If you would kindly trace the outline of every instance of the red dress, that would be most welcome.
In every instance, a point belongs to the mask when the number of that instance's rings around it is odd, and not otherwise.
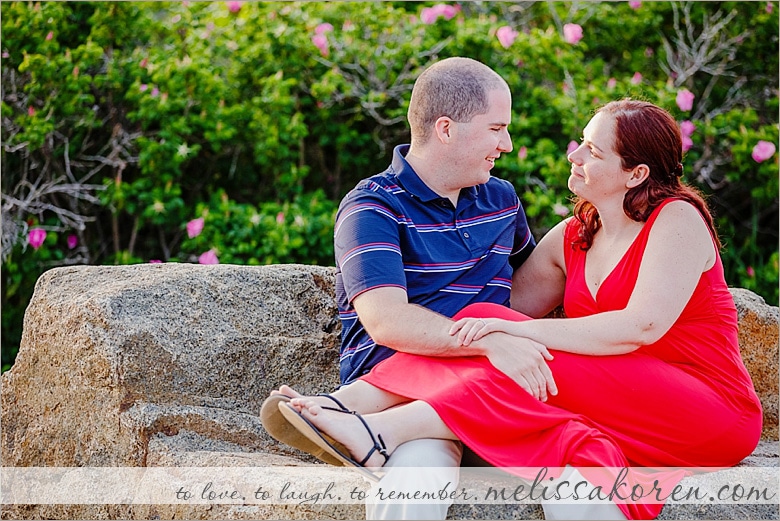
[[[762,408],[739,353],[736,310],[724,278],[721,258],[702,277],[679,319],[659,341],[623,355],[592,356],[553,351],[554,359],[549,364],[560,392],[541,403],[490,364],[486,357],[438,358],[397,353],[374,368],[363,380],[387,391],[429,403],[456,436],[481,457],[497,467],[601,467],[725,467],[737,464],[756,448],[762,429]],[[571,318],[625,308],[631,295],[650,231],[665,202],[655,210],[632,245],[593,298],[584,278],[586,252],[569,246],[577,235],[576,223],[567,227],[564,247],[567,276],[564,298],[564,312]],[[523,321],[529,317],[495,304],[473,304],[454,317],[497,317]],[[617,503],[630,520],[656,518],[663,504]]]

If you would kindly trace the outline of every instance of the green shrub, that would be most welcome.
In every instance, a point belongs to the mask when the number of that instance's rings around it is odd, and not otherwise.
[[[405,116],[414,79],[431,61],[462,54],[485,62],[505,77],[513,92],[513,153],[496,164],[495,174],[511,181],[520,193],[537,238],[569,211],[567,145],[578,139],[593,110],[606,101],[630,95],[656,102],[695,126],[685,161],[686,179],[707,193],[726,245],[723,256],[729,284],[754,290],[773,304],[778,304],[778,154],[757,163],[750,155],[758,141],[778,142],[778,2],[645,2],[633,9],[628,2],[465,2],[459,5],[424,2],[1,2],[2,62],[3,326],[3,365],[10,365],[19,341],[22,315],[36,278],[46,268],[64,263],[124,264],[151,260],[197,262],[202,253],[213,250],[220,262],[249,264],[279,262],[332,264],[332,215],[338,200],[360,179],[385,169],[393,147],[409,139]],[[28,223],[40,223],[60,238],[35,250],[26,246]],[[691,110],[679,109],[675,97],[682,88],[696,95]],[[184,223],[203,217],[203,233],[190,239]],[[574,43],[563,34],[568,23],[582,27],[582,38]],[[72,251],[61,243],[69,233],[78,236],[79,247]]]

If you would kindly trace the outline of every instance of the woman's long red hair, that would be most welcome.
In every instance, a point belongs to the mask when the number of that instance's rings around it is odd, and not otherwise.
[[[629,170],[641,164],[648,165],[650,172],[648,178],[639,186],[629,189],[624,198],[623,207],[625,214],[634,221],[645,222],[653,211],[667,198],[678,198],[689,202],[699,210],[711,232],[717,247],[721,247],[712,216],[702,195],[698,190],[681,182],[682,166],[682,143],[680,130],[676,121],[666,110],[647,102],[625,99],[611,102],[598,109],[597,113],[610,114],[615,120],[615,152],[621,157],[623,169]],[[595,207],[587,200],[575,198],[574,216],[581,224],[580,237],[576,244],[585,251],[591,247],[594,236],[601,226],[600,218]]]

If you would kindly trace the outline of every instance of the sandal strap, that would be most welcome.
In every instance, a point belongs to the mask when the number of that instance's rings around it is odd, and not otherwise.
[[[324,393],[320,393],[316,396],[324,397],[329,399],[335,403],[340,409],[336,409],[331,407],[323,407],[330,410],[339,410],[342,412],[352,412],[348,408],[343,405],[343,403],[330,394]]]
[[[375,451],[384,457],[384,464],[388,461],[390,456],[387,451],[385,443],[380,434],[375,436],[373,432],[370,428],[367,423],[361,415],[355,411],[351,411],[348,413],[355,415],[362,423],[373,442],[373,447],[368,452],[364,458],[359,462],[360,466],[364,466],[371,456]]]

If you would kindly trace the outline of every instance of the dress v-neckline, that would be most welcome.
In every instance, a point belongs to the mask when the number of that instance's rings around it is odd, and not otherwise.
[[[629,253],[636,246],[637,242],[644,232],[650,220],[648,219],[631,242],[628,247],[618,261],[597,286],[594,294],[594,292],[589,283],[587,273],[588,256],[586,251],[585,253],[583,263],[583,279],[589,295],[593,301],[597,303],[599,293],[610,278],[615,272],[625,261]]]

